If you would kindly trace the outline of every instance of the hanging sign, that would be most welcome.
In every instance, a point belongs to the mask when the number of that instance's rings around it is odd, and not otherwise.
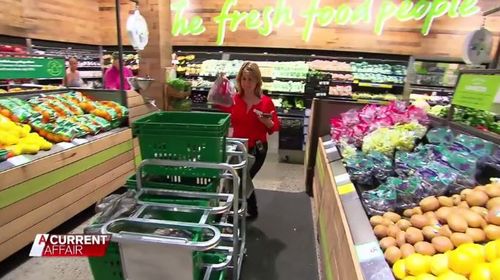
[[[390,20],[396,20],[401,22],[410,21],[417,21],[422,22],[420,33],[424,36],[428,35],[434,20],[446,16],[450,18],[468,17],[479,13],[478,0],[421,0],[417,1],[405,0],[381,0],[380,5],[374,6],[375,0],[365,0],[357,5],[347,1],[337,6],[322,6],[319,0],[310,0],[305,10],[297,11],[284,0],[276,0],[274,5],[266,6],[261,10],[253,9],[249,11],[240,11],[233,8],[238,4],[238,0],[225,0],[218,14],[210,20],[217,25],[217,33],[216,44],[222,45],[227,31],[235,32],[241,28],[245,28],[249,30],[255,30],[262,36],[268,36],[274,31],[278,30],[281,25],[296,26],[295,20],[300,17],[304,22],[302,29],[302,40],[308,42],[311,38],[315,27],[327,27],[333,25],[345,26],[347,25],[372,24],[374,34],[380,35],[383,33],[385,24]],[[206,28],[202,17],[195,15],[188,18],[185,13],[191,13],[188,0],[179,0],[171,4],[171,11],[173,12],[172,29],[173,36],[199,35],[205,32]]]
[[[466,107],[476,109],[488,111],[491,109],[497,95],[500,95],[500,80],[499,75],[471,74],[462,74],[459,81],[453,97],[452,104]]]
[[[64,59],[60,58],[12,58],[0,58],[0,79],[23,79],[52,78],[63,78],[65,75],[65,66]]]

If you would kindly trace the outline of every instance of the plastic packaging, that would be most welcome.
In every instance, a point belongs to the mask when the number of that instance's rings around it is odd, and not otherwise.
[[[361,193],[362,200],[366,210],[369,215],[381,215],[386,212],[395,210],[397,205],[397,193],[395,188],[383,185],[375,189],[369,191],[365,191]]]
[[[434,128],[428,131],[426,137],[429,143],[436,144],[451,144],[454,140],[454,134],[450,128],[445,127],[441,127],[439,128]]]
[[[493,154],[494,149],[495,147],[493,143],[473,136],[463,134],[459,134],[455,139],[451,147],[455,147],[458,149],[465,149],[474,155],[479,158],[480,157],[489,155]]]
[[[232,84],[227,78],[220,74],[212,86],[210,90],[207,98],[208,102],[210,102],[214,104],[223,106],[228,107],[233,105],[233,95],[236,94],[236,90]]]

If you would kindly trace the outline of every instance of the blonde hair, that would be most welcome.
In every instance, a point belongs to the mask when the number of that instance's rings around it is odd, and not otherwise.
[[[245,62],[241,67],[237,76],[237,87],[239,92],[243,97],[245,93],[243,90],[241,86],[241,80],[244,72],[249,72],[252,76],[257,82],[254,94],[259,97],[261,96],[262,90],[262,78],[261,73],[259,67],[256,63],[252,62]]]

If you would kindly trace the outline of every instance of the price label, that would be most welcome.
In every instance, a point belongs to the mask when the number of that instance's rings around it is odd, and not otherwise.
[[[343,185],[350,183],[350,177],[348,173],[343,173],[343,174],[335,176],[335,181],[336,185],[340,186]]]
[[[351,183],[347,183],[349,184],[342,185],[337,188],[340,195],[344,195],[355,191],[355,188],[353,184]]]
[[[31,160],[27,157],[23,155],[19,155],[11,158],[6,161],[8,161],[15,166],[18,166],[26,163],[30,161]]]
[[[74,147],[75,145],[75,144],[67,142],[61,142],[56,145],[64,149],[68,149]]]
[[[383,257],[383,253],[378,243],[379,242],[370,242],[364,244],[356,245],[355,248],[358,258],[359,262],[363,262],[379,257]]]
[[[78,145],[79,145],[89,142],[87,139],[81,138],[77,138],[73,140],[74,143]]]

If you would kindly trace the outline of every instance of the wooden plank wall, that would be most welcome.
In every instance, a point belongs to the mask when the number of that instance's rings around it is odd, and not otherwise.
[[[114,46],[118,45],[117,40],[116,17],[115,4],[115,0],[94,0],[97,4],[99,12],[98,16],[100,25],[99,27],[101,44],[105,46]],[[126,23],[129,12],[135,7],[133,3],[129,0],[120,0],[120,10],[122,37],[122,41],[124,45],[130,45],[128,38],[126,34]]]
[[[101,45],[101,39],[99,15],[99,8],[95,0],[0,0],[0,9],[3,13],[0,17],[0,34],[14,36],[46,40]]]
[[[236,32],[230,32],[227,25],[224,46],[269,47],[278,47],[316,49],[339,50],[386,53],[409,54],[423,56],[437,56],[458,58],[462,56],[463,43],[467,34],[481,26],[483,16],[477,15],[465,18],[450,18],[445,16],[434,21],[430,34],[424,37],[420,33],[422,21],[417,22],[413,21],[401,22],[392,19],[386,23],[384,33],[380,36],[375,35],[372,30],[374,25],[347,26],[343,27],[332,25],[325,27],[315,26],[310,42],[303,42],[301,38],[305,19],[301,17],[300,13],[304,12],[311,1],[297,1],[287,0],[286,5],[293,7],[295,24],[291,27],[283,25],[277,30],[276,29],[267,37],[263,37],[253,30],[247,30],[243,23]],[[212,19],[220,13],[224,0],[189,0],[189,9],[184,16],[200,15],[203,19],[207,30],[199,36],[179,36],[173,38],[173,45],[215,46],[218,26]],[[260,0],[246,1],[240,0],[231,10],[247,11],[254,9],[261,11],[266,6],[275,6],[276,0]],[[500,12],[487,17],[486,26],[495,36],[493,55],[498,47],[500,35]],[[498,6],[498,0],[479,0],[479,6],[484,10]],[[320,6],[330,6],[337,7],[347,0],[321,0]],[[381,1],[374,1],[374,6],[380,5]],[[362,1],[347,1],[350,3]]]
[[[27,165],[17,167],[0,173],[1,180],[0,185],[0,238],[0,261],[1,261],[33,241],[36,234],[48,232],[123,185],[135,168],[133,160],[134,154],[130,128],[120,132],[86,144],[72,148],[36,161]],[[36,192],[33,187],[42,184],[48,184]],[[84,171],[67,176],[69,172],[75,172],[83,168]]]

